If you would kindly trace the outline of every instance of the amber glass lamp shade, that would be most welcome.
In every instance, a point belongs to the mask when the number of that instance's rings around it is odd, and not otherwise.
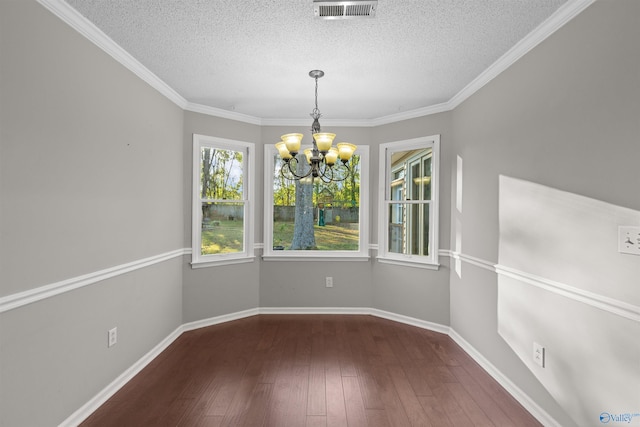
[[[281,141],[277,143],[276,142],[275,146],[277,149],[281,158],[284,160],[287,160],[292,158],[292,156],[288,150],[287,149],[284,141]]]
[[[299,152],[303,135],[298,133],[289,133],[291,134],[282,135],[281,138],[285,145],[288,151],[293,154]]]
[[[329,151],[336,135],[332,133],[314,133],[313,137],[316,143],[317,147],[320,152],[325,153]]]
[[[337,144],[337,147],[339,154],[340,159],[344,162],[348,161],[351,158],[357,147],[354,144],[343,142]]]
[[[333,147],[327,153],[324,158],[327,165],[332,166],[335,164],[339,155],[339,152],[337,148]]]
[[[306,157],[308,164],[311,164],[312,160],[311,161],[312,154],[313,156],[312,149],[310,148],[308,148],[304,150],[304,153]]]

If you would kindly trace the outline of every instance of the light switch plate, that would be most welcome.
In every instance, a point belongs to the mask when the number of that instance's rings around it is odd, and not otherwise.
[[[624,253],[631,254],[640,255],[640,227],[632,226],[619,226],[618,241],[618,249],[620,253]]]

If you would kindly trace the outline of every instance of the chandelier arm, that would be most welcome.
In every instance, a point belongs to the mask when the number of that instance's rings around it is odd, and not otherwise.
[[[325,164],[323,168],[320,171],[319,176],[322,181],[323,182],[328,184],[329,183],[333,181],[334,181],[334,173],[333,168],[332,168]]]
[[[332,182],[332,180],[327,178],[326,177],[325,175],[321,175],[318,177],[323,183],[328,184]]]
[[[323,182],[327,183],[334,182],[341,182],[346,180],[351,174],[351,169],[347,165],[343,164],[341,165],[337,165],[331,166],[325,165],[320,176]],[[341,166],[345,166],[346,172],[341,174],[336,177],[336,173]],[[326,173],[328,169],[329,173]]]
[[[308,177],[312,174],[314,168],[310,168],[308,172],[306,174],[302,175],[298,175],[292,168],[292,159],[287,162],[283,163],[281,167],[281,174],[286,178],[287,178],[284,172],[285,167],[292,176],[299,180]],[[297,164],[298,160],[296,158],[296,170],[297,168]]]
[[[315,169],[317,176],[314,175],[314,178],[320,178],[325,183],[345,181],[353,172],[347,163],[344,163],[340,165],[329,166],[320,162]],[[314,172],[314,168],[311,164],[309,170],[305,175],[300,175],[295,172],[292,164],[294,159],[282,163],[280,170],[281,175],[286,179],[291,179],[291,176],[298,180],[311,176]],[[334,168],[338,168],[343,167],[347,170],[342,176],[336,177]],[[324,167],[320,167],[320,165],[324,165]],[[297,158],[296,160],[296,167],[297,165]],[[287,173],[290,174],[288,177]]]
[[[333,180],[334,182],[338,182],[345,181],[351,174],[352,173],[350,168],[349,168],[348,164],[344,163],[342,163],[342,165],[336,167],[340,167],[341,166],[345,168],[347,170],[346,171],[340,178],[334,179]]]
[[[280,169],[280,173],[282,177],[288,180],[291,180],[296,178],[290,174],[290,171],[289,174],[285,173],[285,170],[289,170],[288,169],[284,163],[282,163]]]

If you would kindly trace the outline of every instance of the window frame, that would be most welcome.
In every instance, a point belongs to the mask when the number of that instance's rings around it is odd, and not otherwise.
[[[264,240],[263,259],[269,261],[273,260],[290,261],[304,260],[309,261],[369,261],[369,161],[369,145],[358,145],[355,155],[360,156],[360,189],[359,212],[359,249],[355,251],[291,250],[279,251],[273,250],[273,198],[274,175],[276,163],[275,159],[278,152],[273,144],[264,145],[264,168],[265,174],[264,201]],[[309,147],[301,147],[300,152],[304,149]]]
[[[438,270],[439,265],[439,180],[440,135],[429,136],[380,144],[379,151],[379,176],[378,209],[379,214],[378,223],[378,253],[377,258],[379,262],[419,267]],[[431,197],[428,203],[421,202],[416,204],[429,204],[429,241],[430,255],[403,254],[389,251],[390,217],[390,206],[399,201],[392,198],[392,175],[401,168],[392,168],[391,161],[392,152],[432,148],[431,161]],[[410,175],[409,171],[405,171],[404,176],[405,181]],[[411,163],[409,158],[406,162]]]
[[[255,172],[255,144],[247,142],[221,138],[198,134],[193,134],[192,175],[192,259],[191,264],[192,268],[200,268],[218,265],[234,264],[254,261],[254,243],[255,193],[253,181],[253,176]],[[208,148],[228,150],[243,152],[242,174],[243,178],[243,198],[232,202],[244,202],[243,237],[243,252],[201,255],[202,231],[202,199],[200,193],[200,176],[202,148]]]

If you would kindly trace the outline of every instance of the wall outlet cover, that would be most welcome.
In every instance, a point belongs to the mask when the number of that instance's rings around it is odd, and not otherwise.
[[[545,350],[543,346],[535,342],[533,344],[533,358],[535,363],[544,368],[545,364]]]
[[[117,327],[114,327],[108,331],[108,347],[111,347],[117,343]]]

